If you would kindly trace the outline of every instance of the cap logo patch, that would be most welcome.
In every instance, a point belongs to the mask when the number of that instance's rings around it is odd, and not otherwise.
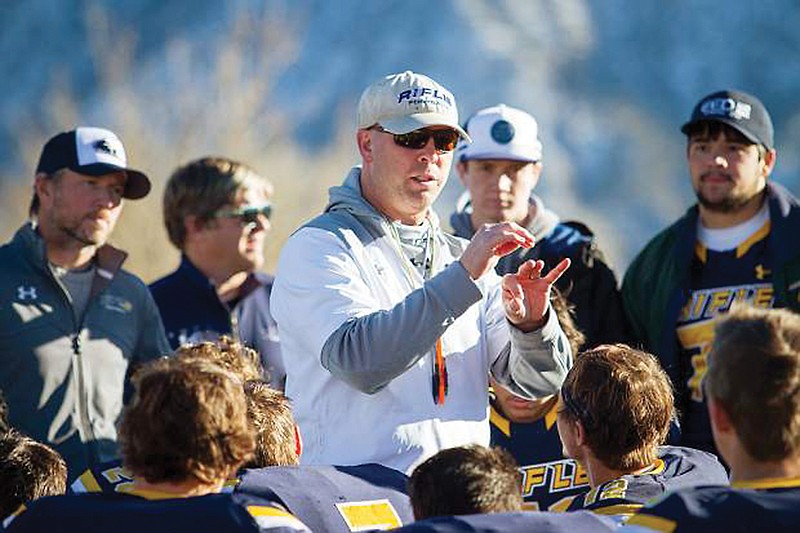
[[[102,139],[95,142],[93,146],[97,152],[102,152],[113,156],[119,159],[119,155],[116,149],[105,139]]]
[[[500,144],[507,144],[512,141],[515,135],[515,130],[513,125],[509,122],[505,120],[498,120],[493,125],[491,129],[491,136],[494,141]]]
[[[737,120],[749,120],[751,116],[752,106],[744,102],[738,101],[731,98],[715,98],[702,103],[700,110],[703,115],[710,116],[727,116]]]
[[[400,92],[397,97],[397,103],[399,104],[406,100],[412,105],[418,105],[428,103],[436,105],[443,103],[448,106],[452,106],[452,100],[449,95],[437,89],[426,87],[416,87],[418,88],[408,89]]]

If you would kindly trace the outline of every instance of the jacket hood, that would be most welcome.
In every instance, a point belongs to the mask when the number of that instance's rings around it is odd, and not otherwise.
[[[526,228],[531,232],[537,241],[542,239],[549,235],[559,223],[560,219],[556,213],[545,207],[542,200],[534,194],[531,194],[529,212],[533,215]],[[465,191],[460,197],[456,206],[456,211],[450,216],[450,223],[456,235],[466,238],[471,238],[475,231],[470,218],[473,211],[469,192]]]

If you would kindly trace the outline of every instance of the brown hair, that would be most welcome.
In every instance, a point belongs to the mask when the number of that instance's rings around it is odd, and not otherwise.
[[[261,467],[295,465],[299,463],[299,458],[297,452],[296,427],[289,399],[281,392],[271,388],[264,380],[253,380],[246,383],[244,389],[247,401],[248,416],[256,432],[256,449],[253,459],[248,463],[248,467]]]
[[[186,344],[179,347],[175,353],[175,357],[184,360],[204,360],[213,363],[234,374],[243,382],[250,380],[261,379],[263,370],[259,354],[254,350],[224,335],[215,342],[210,341],[193,344]]]
[[[714,341],[708,357],[708,368],[704,380],[707,394],[721,404],[729,417],[746,452],[757,461],[778,461],[800,454],[800,316],[790,311],[781,309],[764,310],[737,304],[716,323]]]
[[[28,210],[30,218],[35,218],[38,214],[40,205],[40,201],[35,189],[35,187]],[[51,174],[39,173],[37,175],[42,175],[56,183],[61,180],[62,177],[68,169],[67,168],[63,168],[56,171]]]
[[[255,447],[253,431],[248,421],[246,403],[241,381],[231,373],[210,362],[169,357],[157,360],[139,369],[133,379],[136,390],[134,397],[124,412],[119,431],[119,443],[124,465],[128,470],[152,483],[165,482],[180,482],[193,478],[207,484],[223,480],[250,457]]]
[[[235,202],[237,193],[244,188],[254,187],[261,188],[268,197],[272,195],[273,187],[270,181],[257,173],[245,164],[229,159],[220,157],[205,157],[191,162],[175,170],[169,179],[165,189],[163,201],[163,216],[170,241],[179,249],[183,249],[186,237],[185,221],[187,216],[193,215],[202,223],[210,222],[216,212],[222,208]]]
[[[673,394],[669,378],[652,355],[621,344],[599,346],[577,357],[562,386],[561,393],[565,416],[580,421],[585,431],[588,446],[596,457],[608,468],[623,471],[630,471],[644,467],[656,460],[659,446],[666,438],[674,412]]]
[[[47,496],[64,494],[66,490],[67,474],[67,467],[61,455],[48,446],[24,435],[15,430],[9,430],[0,436],[0,498],[0,520],[18,509],[23,503]]]
[[[767,147],[762,144],[754,142],[748,138],[738,130],[727,124],[717,121],[701,121],[690,125],[686,132],[687,138],[687,145],[693,142],[715,140],[723,134],[728,141],[747,145],[752,144],[756,145],[759,155],[759,159],[763,161],[767,152]]]
[[[517,511],[522,509],[521,475],[516,462],[508,452],[500,448],[488,448],[478,445],[471,445],[442,450],[415,468],[408,482],[408,490],[415,518],[420,520],[437,516],[444,516]]]

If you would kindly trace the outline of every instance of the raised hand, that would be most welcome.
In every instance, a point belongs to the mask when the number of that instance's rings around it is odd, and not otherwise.
[[[530,249],[534,244],[534,239],[528,230],[512,222],[485,224],[476,232],[471,241],[461,256],[460,261],[474,281],[478,279],[495,267],[499,258],[508,254],[521,247]]]
[[[550,292],[553,285],[569,267],[571,263],[570,258],[566,258],[543,276],[544,262],[540,260],[536,261],[531,260],[527,261],[520,266],[516,274],[506,274],[502,280],[502,296],[504,308],[509,321],[522,331],[527,332],[537,329],[544,325],[549,304]]]

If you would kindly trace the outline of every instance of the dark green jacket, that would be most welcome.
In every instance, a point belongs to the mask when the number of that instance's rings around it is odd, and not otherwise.
[[[141,280],[120,268],[127,254],[106,245],[98,249],[96,260],[97,271],[90,299],[83,317],[75,317],[68,293],[51,272],[46,259],[44,242],[30,224],[25,224],[11,241],[0,248],[0,387],[8,403],[10,424],[32,437],[53,447],[64,456],[72,476],[96,463],[116,457],[116,425],[122,409],[128,370],[132,366],[170,352],[159,314],[148,289]]]
[[[675,385],[680,408],[686,392],[681,385],[679,352],[675,329],[678,317],[690,294],[690,280],[689,271],[695,247],[698,210],[696,204],[678,221],[651,240],[633,262],[625,274],[622,290],[625,309],[634,337],[644,348],[657,356]],[[768,182],[768,197],[771,225],[769,248],[772,258],[773,283],[775,292],[775,306],[800,310],[800,202],[779,184]]]

